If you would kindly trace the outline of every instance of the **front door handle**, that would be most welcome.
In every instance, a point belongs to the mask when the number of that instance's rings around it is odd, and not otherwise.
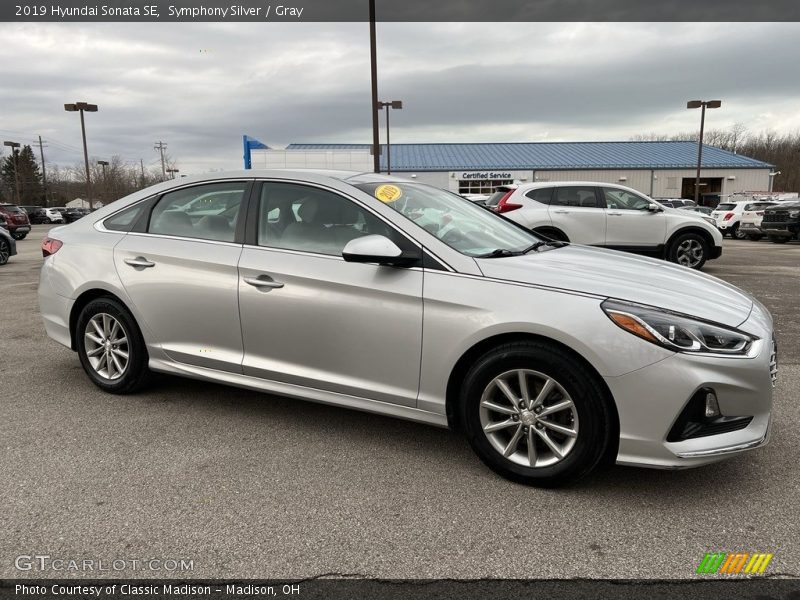
[[[248,284],[257,288],[269,288],[278,289],[284,287],[284,283],[276,281],[266,276],[259,276],[258,278],[246,277],[244,278],[244,282]]]
[[[557,209],[559,210],[555,210],[552,212],[559,214],[569,214],[570,212],[570,211],[562,209]]]
[[[150,261],[143,257],[140,256],[135,258],[124,259],[124,262],[128,265],[134,267],[147,268],[154,267],[155,263]]]
[[[608,210],[607,215],[612,216],[620,216],[623,214],[620,212],[613,212],[609,211]]]

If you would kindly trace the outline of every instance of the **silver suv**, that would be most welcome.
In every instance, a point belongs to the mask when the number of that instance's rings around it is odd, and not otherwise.
[[[523,483],[550,486],[577,479],[604,461],[663,468],[699,466],[767,443],[775,368],[771,315],[747,294],[710,276],[659,261],[601,249],[549,241],[454,194],[421,184],[378,175],[343,172],[241,171],[165,182],[110,204],[74,223],[51,230],[45,240],[38,300],[48,336],[75,351],[90,381],[107,392],[122,394],[142,389],[154,370],[463,430],[478,456],[496,472]]]
[[[614,184],[591,182],[539,182],[501,187],[484,203],[490,208],[525,227],[550,239],[653,255],[695,269],[701,269],[707,260],[718,258],[722,252],[722,237],[718,229],[705,221],[702,216],[688,211],[666,207],[630,188]]]

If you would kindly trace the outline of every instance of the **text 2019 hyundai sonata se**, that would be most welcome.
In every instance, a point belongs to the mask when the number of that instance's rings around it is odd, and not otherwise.
[[[694,467],[763,445],[767,441],[776,366],[771,317],[761,304],[731,285],[683,267],[607,250],[544,241],[516,224],[443,190],[384,176],[330,171],[247,171],[162,183],[113,203],[70,225],[52,230],[44,243],[39,296],[47,334],[76,351],[90,380],[109,393],[128,393],[140,388],[155,370],[462,429],[480,458],[498,474],[542,487],[574,480],[609,458],[623,464],[665,468]]]

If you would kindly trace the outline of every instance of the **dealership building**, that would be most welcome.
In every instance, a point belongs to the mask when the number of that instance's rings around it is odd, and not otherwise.
[[[547,181],[590,181],[623,184],[653,197],[694,198],[698,143],[689,141],[630,141],[624,142],[447,143],[392,144],[389,157],[384,144],[381,149],[381,171],[386,172],[390,157],[392,173],[462,194],[488,194],[502,184]],[[282,149],[272,148],[248,136],[244,136],[244,168],[310,168],[373,171],[373,162],[370,144],[292,144]],[[701,194],[717,198],[735,192],[763,192],[770,191],[773,165],[704,144],[700,184]]]

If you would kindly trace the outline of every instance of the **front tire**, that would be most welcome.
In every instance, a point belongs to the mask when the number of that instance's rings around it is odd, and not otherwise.
[[[544,487],[555,487],[576,481],[593,470],[607,453],[613,428],[605,392],[590,371],[567,351],[555,345],[542,342],[517,342],[503,345],[487,353],[476,362],[465,377],[460,394],[460,417],[467,437],[474,451],[487,466],[504,477],[523,484]]]
[[[763,237],[763,235],[755,234],[750,234],[749,236],[748,234],[748,239],[752,241],[760,241]]]
[[[143,388],[152,376],[148,366],[148,354],[140,330],[131,314],[122,304],[111,298],[98,298],[88,303],[79,314],[74,332],[78,354],[84,370],[95,385],[107,392],[117,394],[127,394]]]
[[[0,266],[7,264],[10,257],[11,252],[10,245],[5,239],[0,239]]]
[[[769,240],[773,243],[780,244],[787,243],[789,240],[789,238],[785,236],[769,236]]]
[[[702,268],[707,260],[709,255],[708,242],[700,235],[693,232],[679,234],[670,244],[667,253],[667,259],[671,262],[694,269],[698,270]]]

